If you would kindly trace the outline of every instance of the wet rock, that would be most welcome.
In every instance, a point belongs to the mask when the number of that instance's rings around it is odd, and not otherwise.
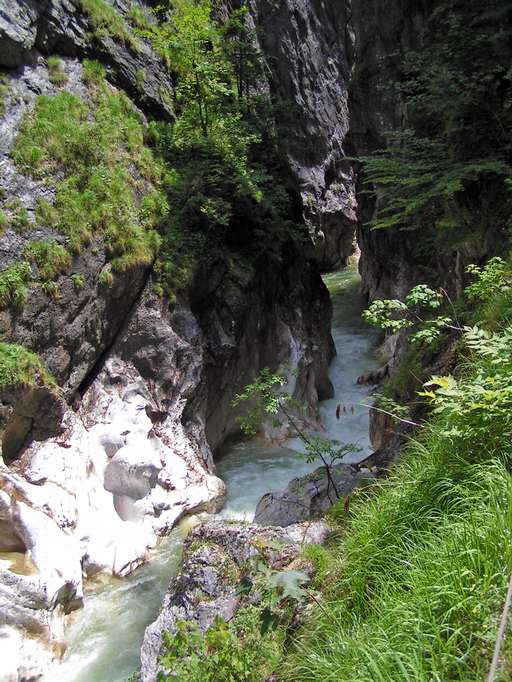
[[[245,562],[252,557],[259,556],[266,565],[276,570],[285,570],[298,558],[303,544],[321,544],[330,532],[328,526],[322,522],[291,526],[286,529],[266,528],[238,523],[211,521],[201,526],[191,533],[185,544],[183,565],[179,575],[171,581],[157,620],[146,629],[141,652],[141,682],[155,682],[160,670],[158,659],[161,651],[163,632],[176,632],[177,622],[184,620],[194,622],[204,631],[211,625],[217,615],[229,620],[246,602],[237,590],[242,568],[246,570]]]
[[[329,510],[337,499],[335,491],[327,476],[325,467],[320,467],[312,473],[292,480],[284,491],[268,493],[262,497],[257,506],[255,514],[255,523],[268,526],[277,526],[286,527],[310,519],[317,518]],[[361,480],[373,476],[368,470],[359,471],[354,465],[345,464],[339,464],[330,468],[331,476],[341,498],[357,487]]]

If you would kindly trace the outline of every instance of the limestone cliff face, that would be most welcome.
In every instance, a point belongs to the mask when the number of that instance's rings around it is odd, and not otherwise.
[[[61,387],[57,395],[43,386],[0,394],[0,424],[4,461],[0,460],[0,550],[15,553],[0,577],[0,621],[9,625],[2,633],[2,660],[12,662],[12,680],[38,674],[44,657],[58,654],[63,612],[81,605],[84,577],[102,570],[124,576],[143,562],[161,534],[168,532],[184,513],[202,509],[215,510],[223,499],[224,485],[215,475],[213,452],[238,429],[229,401],[260,369],[286,363],[291,368],[289,390],[308,405],[311,418],[315,417],[318,400],[331,394],[326,368],[334,351],[329,329],[331,312],[328,296],[315,265],[293,244],[284,245],[279,260],[262,257],[257,263],[230,246],[218,263],[198,264],[190,289],[173,304],[154,295],[150,268],[137,267],[115,276],[112,284],[99,277],[109,260],[99,237],[86,248],[58,278],[60,297],[52,298],[39,288],[32,286],[27,303],[21,308],[0,310],[0,340],[21,344],[40,354]],[[112,87],[124,89],[145,115],[167,119],[174,116],[167,95],[173,87],[156,53],[140,38],[136,49],[117,37],[94,33],[80,2],[11,0],[0,8],[0,66],[5,69],[7,89],[0,124],[0,185],[3,200],[16,199],[33,219],[38,198],[53,199],[54,188],[20,174],[9,153],[24,116],[40,94],[56,94],[44,57],[59,54],[67,80],[64,88],[81,97],[85,94],[81,57],[90,56],[104,63]],[[0,270],[18,260],[28,240],[51,238],[61,242],[62,236],[36,224],[33,230],[23,234],[8,227],[0,237]],[[15,572],[21,556],[33,575],[19,575]],[[134,3],[111,0],[121,15]],[[142,91],[138,70],[146,72]]]
[[[327,0],[287,0],[277,3],[270,0],[250,0],[249,7],[258,32],[261,50],[265,60],[271,94],[279,104],[277,119],[280,141],[287,155],[293,175],[302,196],[305,217],[310,227],[316,248],[316,255],[322,270],[331,270],[346,264],[358,251],[355,240],[356,210],[354,175],[350,164],[345,161],[345,141],[349,127],[348,99],[354,37],[350,25],[350,3]]]

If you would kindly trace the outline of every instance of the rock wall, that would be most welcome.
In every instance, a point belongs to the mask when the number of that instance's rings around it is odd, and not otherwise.
[[[172,305],[154,295],[150,268],[138,267],[116,276],[111,287],[98,277],[108,261],[101,239],[82,251],[58,279],[60,298],[49,298],[40,288],[32,289],[26,305],[16,310],[0,309],[0,340],[21,344],[39,353],[61,386],[57,393],[42,386],[0,395],[0,421],[4,461],[0,460],[0,552],[12,553],[0,577],[0,638],[2,660],[9,660],[13,679],[37,676],[48,658],[61,653],[63,614],[83,602],[83,579],[101,570],[123,576],[145,561],[149,550],[187,511],[216,510],[222,502],[225,486],[215,475],[213,452],[238,430],[229,400],[261,369],[287,363],[290,368],[289,390],[308,405],[310,417],[315,418],[318,399],[331,394],[326,368],[334,351],[329,329],[331,312],[328,295],[314,264],[292,244],[284,245],[280,262],[263,257],[257,263],[230,246],[218,263],[199,264],[189,292]],[[80,2],[54,0],[40,3],[11,0],[0,8],[0,66],[6,67],[7,91],[0,123],[0,184],[3,199],[15,196],[33,217],[37,198],[53,199],[53,188],[19,174],[9,154],[24,115],[32,107],[37,96],[56,94],[44,56],[59,54],[67,77],[66,89],[82,97],[85,92],[80,59],[90,55],[108,67],[108,79],[115,87],[123,88],[148,116],[173,117],[167,96],[173,87],[157,56],[141,38],[135,51],[127,42],[103,33],[94,33]],[[14,262],[29,239],[61,238],[38,224],[28,235],[7,228],[0,238],[0,270]],[[41,626],[32,628],[21,614],[28,608]],[[134,3],[111,1],[121,14]],[[136,75],[141,67],[146,73],[143,93]],[[84,284],[77,290],[70,275],[78,273]]]
[[[350,3],[327,0],[287,0],[277,3],[270,0],[251,0],[248,4],[258,33],[271,95],[277,103],[276,120],[281,144],[288,158],[291,170],[302,197],[305,218],[315,244],[315,253],[321,269],[327,271],[341,267],[358,255],[355,235],[357,221],[354,173],[345,159],[345,139],[349,128],[348,95],[354,38],[350,25]]]

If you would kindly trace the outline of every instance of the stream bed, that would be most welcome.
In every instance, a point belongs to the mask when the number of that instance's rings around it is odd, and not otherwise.
[[[105,577],[90,581],[86,586],[85,607],[75,615],[67,634],[68,650],[63,662],[46,678],[50,682],[124,682],[138,669],[140,648],[146,626],[156,618],[170,579],[179,568],[183,538],[198,519],[190,518],[180,524],[159,546],[152,561],[125,579]],[[330,367],[330,377],[335,389],[335,397],[321,403],[320,414],[325,429],[319,436],[357,445],[361,450],[344,461],[361,461],[371,452],[368,434],[368,409],[360,404],[368,404],[369,387],[357,384],[357,377],[376,368],[378,364],[375,352],[376,334],[360,319],[365,300],[360,293],[360,280],[355,266],[324,277],[334,303],[332,332],[338,353]],[[302,444],[296,439],[290,439],[284,447],[272,446],[258,439],[230,447],[217,465],[218,474],[227,484],[226,504],[219,516],[223,518],[252,520],[257,503],[264,493],[284,489],[292,478],[306,474],[318,467],[318,463],[307,463],[300,453]],[[341,407],[340,420],[335,416],[338,403]]]

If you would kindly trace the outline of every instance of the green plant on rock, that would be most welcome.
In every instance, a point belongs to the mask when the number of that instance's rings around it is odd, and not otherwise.
[[[4,114],[6,106],[7,98],[9,91],[9,80],[6,74],[0,72],[0,117]]]
[[[97,88],[104,85],[106,77],[106,69],[101,63],[95,60],[85,59],[82,64],[83,72],[83,79],[88,86]]]
[[[9,224],[12,229],[20,233],[23,233],[33,228],[34,226],[33,222],[31,221],[29,213],[26,207],[18,197],[11,197],[5,202],[4,207],[9,211]]]
[[[75,289],[78,290],[82,289],[85,285],[85,278],[82,274],[78,273],[72,273],[71,278],[72,282]]]
[[[17,344],[11,344],[0,342],[0,388],[4,389],[22,386],[32,387],[39,383],[52,387],[56,385],[54,379],[49,372],[38,355]]]
[[[4,233],[6,231],[10,224],[10,222],[6,214],[3,210],[0,209],[0,235]]]
[[[80,9],[87,15],[92,31],[92,36],[97,39],[102,40],[109,37],[124,42],[133,53],[137,54],[140,48],[139,42],[133,33],[123,17],[114,7],[103,0],[80,0]]]
[[[63,245],[52,239],[33,241],[27,243],[23,251],[23,255],[26,260],[36,265],[38,269],[39,275],[44,281],[51,281],[57,279],[61,273],[71,265],[71,257],[69,253]]]
[[[92,105],[65,91],[52,97],[40,96],[34,109],[25,120],[15,142],[12,154],[16,163],[24,172],[48,182],[58,176],[54,206],[43,200],[39,202],[36,215],[41,223],[67,236],[67,249],[75,253],[91,242],[95,235],[101,234],[115,269],[123,270],[136,266],[147,266],[154,260],[160,241],[155,228],[167,210],[167,202],[160,190],[162,167],[145,144],[143,121],[125,95],[111,91],[106,87],[98,92]],[[151,200],[140,200],[141,195],[151,196]]]
[[[51,56],[47,58],[47,63],[49,74],[50,82],[59,87],[64,85],[67,81],[68,77],[63,68],[62,61],[59,57],[55,56]]]
[[[512,54],[509,31],[512,9],[507,0],[496,0],[490,4],[481,2],[469,3],[460,0],[440,0],[429,14],[425,31],[421,33],[420,47],[407,50],[401,60],[399,77],[392,85],[390,95],[400,100],[403,113],[401,128],[388,134],[386,148],[362,159],[369,191],[379,199],[376,218],[369,224],[375,228],[421,229],[423,240],[433,226],[438,228],[437,238],[449,241],[457,237],[465,241],[477,241],[489,231],[506,222],[510,213],[510,194],[507,190],[511,174],[512,146],[508,133],[512,120],[512,94],[510,64]],[[493,207],[489,211],[485,195],[490,191]]]
[[[28,283],[31,279],[32,275],[31,269],[29,263],[25,262],[18,262],[0,271],[0,307],[2,308],[22,306],[28,298]]]

